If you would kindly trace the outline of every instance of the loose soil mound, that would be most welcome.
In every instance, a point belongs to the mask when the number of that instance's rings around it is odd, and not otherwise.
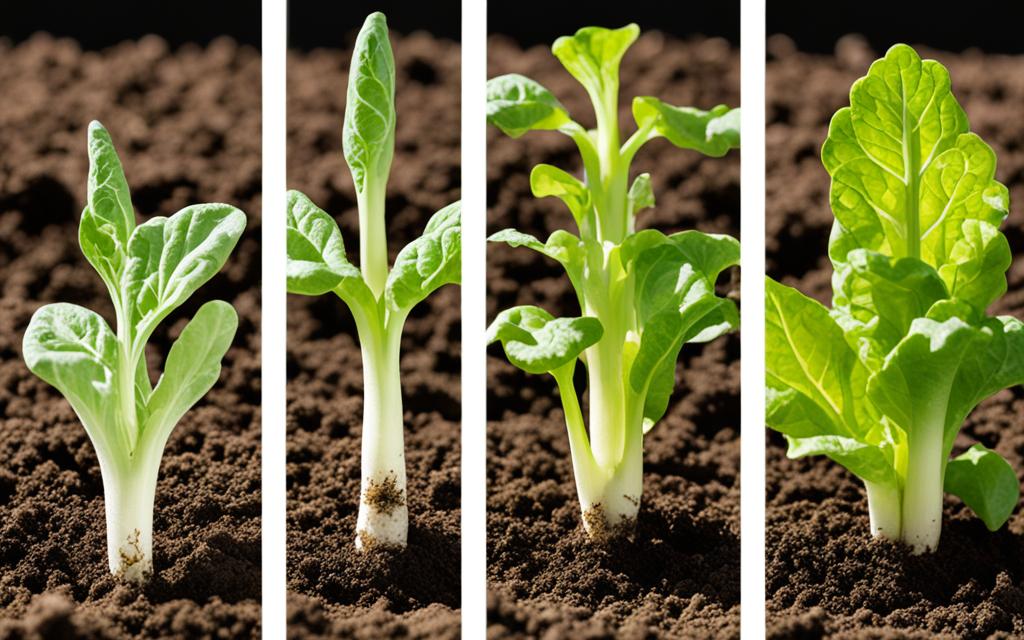
[[[953,637],[963,638],[1018,637],[1024,633],[1024,514],[1016,513],[1005,528],[992,535],[958,499],[947,496],[942,537],[937,554],[914,558],[900,545],[871,541],[863,483],[827,458],[787,461],[782,437],[768,435],[767,486],[767,581],[769,637],[916,638]],[[769,274],[827,303],[831,295],[831,266],[825,254],[833,217],[828,204],[829,178],[818,158],[832,113],[848,103],[849,87],[882,52],[871,51],[859,37],[846,37],[837,43],[835,57],[800,54],[786,37],[770,38],[767,93],[767,254]],[[1022,172],[1024,168],[1024,58],[986,55],[976,50],[960,55],[919,49],[922,56],[936,58],[950,69],[954,93],[965,108],[974,130],[993,146],[999,161],[997,177],[1010,188],[1012,213],[1003,228],[1016,255],[1008,276],[1010,292],[989,311],[1024,317],[1024,228]],[[1005,390],[983,403],[968,420],[956,442],[954,455],[978,441],[1000,452],[1021,475],[1024,468],[1024,390]]]
[[[0,638],[258,637],[260,629],[260,363],[259,359],[260,61],[257,52],[223,39],[204,49],[187,46],[172,52],[161,40],[151,37],[98,52],[82,52],[73,41],[38,36],[14,48],[0,39],[0,93],[11,97],[0,111],[0,391]],[[217,385],[182,420],[170,438],[162,463],[155,507],[154,580],[141,590],[114,581],[107,568],[102,483],[94,450],[71,408],[58,392],[25,369],[20,343],[31,314],[42,304],[64,300],[99,311],[113,327],[113,312],[105,286],[78,249],[77,227],[87,188],[86,126],[93,118],[104,121],[118,147],[139,216],[170,215],[189,203],[222,201],[240,206],[249,216],[248,230],[223,271],[159,327],[147,353],[151,372],[159,371],[172,341],[203,302],[219,297],[232,303],[240,315],[239,329]]]
[[[739,337],[735,334],[702,347],[686,346],[677,369],[678,389],[666,416],[645,441],[645,481],[636,542],[607,553],[587,543],[582,531],[562,410],[551,377],[527,375],[507,363],[499,345],[489,350],[488,559],[490,637],[736,638],[739,634]],[[634,172],[651,172],[657,207],[639,214],[639,226],[674,232],[689,228],[739,235],[739,155],[709,160],[660,140],[649,144],[638,155]],[[622,70],[622,127],[627,134],[635,128],[625,104],[635,95],[655,95],[671,103],[709,108],[720,103],[739,104],[739,56],[724,40],[703,39],[681,42],[649,32],[627,53]],[[543,161],[580,173],[574,144],[558,134],[535,133],[513,141],[491,127],[488,143],[489,232],[512,226],[544,239],[557,228],[570,228],[572,217],[555,199],[537,200],[529,193],[530,168]],[[489,319],[502,309],[519,304],[539,305],[556,315],[579,315],[578,303],[560,266],[530,251],[491,244],[488,254]],[[564,71],[546,46],[522,50],[504,37],[490,38],[490,76],[517,71],[547,86],[582,124],[593,127],[592,109],[582,88]],[[738,276],[727,288],[739,290]]]
[[[368,557],[356,551],[354,543],[359,490],[362,401],[361,357],[353,320],[338,298],[289,296],[288,402],[288,532],[289,636],[295,638],[332,637],[371,638],[455,638],[459,636],[460,570],[460,300],[458,287],[446,286],[421,303],[408,319],[403,337],[402,374],[410,521],[409,546],[404,553]],[[404,37],[391,34],[397,70],[397,117],[396,148],[386,207],[391,260],[402,247],[420,235],[430,215],[460,195],[460,51],[458,45],[419,33]],[[301,190],[338,219],[351,261],[358,265],[358,218],[351,176],[343,158],[341,137],[349,54],[329,49],[306,54],[290,53],[288,99],[289,128],[288,187]]]

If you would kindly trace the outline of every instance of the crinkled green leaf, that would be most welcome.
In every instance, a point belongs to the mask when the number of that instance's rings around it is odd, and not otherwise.
[[[135,227],[135,216],[130,197],[130,193],[121,164],[108,132],[99,122],[94,121],[89,124],[88,135],[89,168],[87,194],[87,205],[82,215],[79,230],[79,241],[84,255],[107,284],[112,293],[116,294],[119,290],[121,274],[125,264],[128,241]]]
[[[964,220],[982,220],[997,226],[1007,213],[1007,189],[994,180],[995,156],[983,140],[968,132],[967,118],[951,92],[948,71],[934,60],[923,60],[907,45],[896,45],[870,68],[868,75],[855,83],[851,91],[851,106],[834,115],[821,157],[832,178],[830,201],[838,223],[829,249],[833,262],[842,263],[851,248],[866,248],[898,257],[918,257],[937,269],[950,262],[952,250],[961,237]]]
[[[531,130],[556,130],[571,122],[568,112],[550,92],[536,81],[517,74],[507,74],[489,80],[487,84],[487,120],[511,137],[516,138]]]
[[[669,240],[682,254],[685,261],[695,266],[711,283],[715,282],[724,269],[740,265],[740,245],[738,240],[725,234],[711,234],[693,230],[689,230],[670,235]]]
[[[541,373],[550,372],[576,359],[586,349],[599,341],[603,333],[600,321],[593,317],[555,318],[542,309],[532,306],[519,306],[501,312],[487,329],[487,344],[500,341],[510,362],[517,367],[529,373]]]
[[[708,111],[690,107],[675,107],[653,97],[636,97],[633,102],[633,115],[639,128],[650,127],[653,133],[665,137],[677,147],[695,150],[712,157],[723,157],[729,150],[739,148],[740,144],[740,108],[732,109],[725,105],[719,105]]]
[[[241,236],[246,224],[245,214],[233,206],[222,204],[201,204],[187,207],[168,218],[156,217],[137,227],[129,242],[128,251],[129,257],[124,276],[123,285],[129,305],[132,325],[137,330],[135,335],[144,340],[164,317],[183,302],[220,270]]]
[[[149,415],[144,428],[147,437],[157,438],[166,437],[185,413],[208,392],[217,381],[221,370],[221,361],[233,341],[238,323],[237,314],[231,305],[222,301],[212,301],[204,304],[186,326],[169,351],[163,374],[152,393],[147,408]]]
[[[535,237],[514,229],[505,229],[489,236],[488,241],[493,242],[503,242],[513,247],[527,247],[561,263],[565,270],[577,293],[582,292],[582,276],[585,257],[585,252],[581,240],[573,234],[563,230],[555,230],[544,244]]]
[[[875,445],[863,443],[853,438],[835,435],[820,435],[800,438],[787,437],[788,445],[787,457],[794,458],[816,455],[825,455],[865,481],[895,488],[899,486],[895,470],[882,449]]]
[[[636,215],[637,212],[645,208],[650,208],[655,206],[655,197],[652,190],[649,173],[641,173],[633,182],[628,193],[628,203],[630,215]]]
[[[117,400],[116,383],[118,355],[117,339],[105,321],[95,312],[73,304],[57,303],[41,307],[32,317],[23,339],[23,354],[29,370],[61,392],[71,405],[95,445],[105,453],[122,449],[128,450],[129,434],[118,433],[116,414],[121,405]]]
[[[594,97],[607,95],[618,88],[620,63],[628,48],[635,42],[639,35],[639,27],[634,23],[618,29],[610,29],[598,27],[586,27],[578,30],[574,35],[560,37],[553,44],[552,51],[569,73],[587,89]]]
[[[985,524],[990,531],[996,531],[1009,519],[1020,498],[1020,485],[1015,472],[1008,462],[997,453],[979,444],[975,444],[965,452],[947,463],[944,484],[944,490],[958,496]]]
[[[400,251],[386,282],[384,295],[388,307],[394,311],[408,311],[433,291],[446,284],[461,282],[461,202],[457,201],[436,212],[427,225],[424,235],[410,243]]]
[[[300,192],[292,190],[287,195],[286,225],[287,239],[287,286],[290,293],[315,296],[334,290],[348,303],[372,306],[373,296],[363,279],[358,268],[348,262],[340,229],[333,218],[314,204],[310,199]]]
[[[848,342],[871,371],[879,369],[885,357],[907,333],[913,320],[924,316],[934,303],[947,297],[946,287],[936,271],[922,261],[912,258],[897,259],[875,252],[858,249],[848,254],[846,262],[838,267],[833,278],[833,317],[842,326]]]
[[[1005,237],[994,225],[984,221],[968,219],[963,222],[961,236],[954,245],[949,256],[949,261],[940,268],[939,272],[952,296],[969,302],[982,312],[993,302],[1006,293],[1007,285],[1005,274],[1012,261],[1010,247]]]
[[[343,130],[343,143],[344,155],[352,173],[356,191],[363,194],[372,180],[382,184],[386,181],[393,157],[396,116],[394,107],[395,85],[395,69],[385,16],[379,12],[374,12],[367,17],[357,37],[350,66]]]

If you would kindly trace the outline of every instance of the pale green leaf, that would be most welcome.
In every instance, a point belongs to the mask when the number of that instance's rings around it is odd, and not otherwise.
[[[436,212],[428,223],[424,235],[410,243],[400,251],[386,282],[384,295],[388,307],[394,311],[408,311],[433,291],[445,284],[453,283],[458,284],[461,280],[461,202],[457,201]]]
[[[487,332],[487,344],[501,341],[507,357],[512,364],[528,373],[542,373],[551,372],[576,359],[584,350],[598,342],[604,333],[600,321],[594,317],[555,318],[542,309],[532,306],[519,306],[501,312],[489,326]]]
[[[517,74],[508,74],[488,80],[486,88],[487,96],[486,113],[488,122],[496,126],[507,135],[516,138],[531,130],[556,130],[571,122],[568,112],[548,90],[535,81]]]
[[[731,109],[725,105],[718,105],[709,111],[705,111],[691,107],[675,107],[652,97],[636,97],[633,102],[633,115],[639,128],[649,128],[653,135],[663,136],[677,147],[695,150],[712,157],[723,157],[729,150],[739,148],[740,144],[740,108]]]
[[[997,453],[980,444],[976,444],[965,452],[947,463],[944,481],[944,491],[958,496],[985,524],[990,531],[996,531],[1009,519],[1020,498],[1020,485],[1016,474],[1008,462]]]
[[[79,229],[79,241],[84,255],[107,284],[112,294],[117,294],[121,274],[125,264],[128,241],[135,227],[135,217],[129,190],[121,164],[108,132],[99,122],[94,121],[89,124],[88,140],[89,170],[87,188],[87,204],[83,212]]]
[[[579,30],[573,35],[560,37],[553,44],[552,51],[569,73],[580,82],[593,98],[608,96],[618,88],[620,63],[628,48],[635,42],[639,35],[639,27],[634,23],[618,29],[610,29],[598,27],[586,27]]]
[[[641,173],[633,182],[628,193],[628,204],[630,215],[636,215],[637,212],[645,208],[650,208],[655,206],[655,198],[652,189],[649,173]]]
[[[584,228],[592,210],[591,192],[583,183],[566,172],[551,165],[539,164],[531,170],[530,181],[531,189],[534,196],[539,198],[550,197],[557,197],[563,201],[572,214],[579,228]]]

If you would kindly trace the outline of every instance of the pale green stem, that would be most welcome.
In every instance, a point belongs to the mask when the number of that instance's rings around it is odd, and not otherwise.
[[[361,192],[357,192],[357,202],[359,214],[360,268],[364,280],[375,298],[379,299],[383,293],[388,274],[388,261],[385,214],[386,182],[367,179],[365,187]]]
[[[911,547],[916,555],[937,549],[941,532],[943,504],[943,424],[941,407],[934,416],[927,417],[918,428],[909,430],[907,471],[903,495],[902,516],[902,540]]]
[[[872,483],[865,481],[869,512],[871,534],[875,537],[879,537],[894,541],[900,541],[902,533],[902,511],[901,496],[898,488],[888,485]]]

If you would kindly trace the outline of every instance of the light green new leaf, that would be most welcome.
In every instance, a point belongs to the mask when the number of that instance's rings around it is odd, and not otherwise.
[[[123,281],[136,338],[145,340],[159,322],[220,270],[244,231],[246,220],[244,213],[232,206],[224,204],[201,204],[187,207],[168,218],[156,217],[137,227],[129,243],[128,252],[129,257]]]
[[[486,112],[488,122],[496,126],[510,137],[517,138],[532,130],[556,130],[572,122],[566,109],[548,90],[535,81],[517,74],[507,74],[489,80],[486,85],[487,99]]]
[[[221,369],[221,361],[233,341],[238,323],[237,314],[231,305],[222,301],[212,301],[204,304],[186,326],[169,351],[163,373],[150,398],[147,408],[149,415],[143,431],[145,438],[164,439],[187,411],[207,393],[218,380]]]
[[[897,45],[871,67],[867,76],[857,81],[851,91],[851,106],[836,113],[830,125],[829,136],[822,150],[822,160],[832,177],[831,204],[838,223],[829,248],[833,262],[842,263],[851,248],[866,248],[898,257],[919,257],[937,269],[950,262],[950,253],[961,237],[964,220],[981,220],[997,225],[1006,216],[1008,196],[1005,187],[994,180],[995,158],[990,148],[978,137],[969,133],[966,115],[951,93],[949,74],[937,61],[921,59],[909,46]]]
[[[947,463],[944,481],[944,490],[958,496],[985,524],[990,531],[996,531],[1008,520],[1020,498],[1020,485],[1016,474],[1010,464],[997,453],[979,444],[975,444],[965,452]]]
[[[572,36],[562,36],[555,41],[552,47],[552,51],[569,73],[580,82],[597,103],[618,89],[620,63],[628,48],[635,42],[639,35],[639,27],[634,23],[618,29],[610,29],[598,27],[587,27],[580,29]]]
[[[124,266],[128,242],[135,227],[135,216],[130,197],[130,193],[121,164],[108,132],[99,122],[94,121],[89,124],[88,137],[89,167],[87,193],[87,205],[82,215],[79,230],[79,240],[83,253],[106,283],[113,294],[118,292],[121,273]]]
[[[962,233],[949,255],[949,262],[940,268],[939,273],[953,297],[969,302],[983,312],[990,304],[1006,293],[1007,285],[1005,273],[1013,260],[1007,238],[992,224],[979,220],[964,220],[962,227]]]
[[[542,309],[532,306],[519,306],[501,312],[487,329],[487,343],[501,342],[510,363],[527,372],[536,374],[550,372],[576,359],[584,350],[598,342],[604,333],[600,321],[594,317],[555,318]]]
[[[371,182],[382,185],[386,182],[393,156],[396,117],[394,108],[395,82],[394,61],[384,14],[376,11],[367,17],[357,37],[350,67],[343,130],[343,148],[345,157],[353,176],[355,188],[358,193],[366,191]]]
[[[740,264],[740,245],[738,240],[725,234],[710,234],[694,230],[688,230],[669,236],[669,240],[682,254],[686,262],[693,265],[713,284],[724,269]]]
[[[460,283],[461,276],[461,202],[457,201],[436,212],[428,223],[424,235],[410,243],[400,251],[386,282],[384,295],[388,307],[394,311],[408,311],[438,287],[450,283]]]
[[[554,166],[543,164],[539,164],[532,169],[530,177],[531,190],[534,196],[539,198],[550,197],[557,197],[563,201],[570,210],[579,228],[584,228],[592,209],[591,193],[584,184],[566,172]]]
[[[57,303],[40,307],[32,317],[23,339],[23,354],[29,370],[61,392],[69,402],[85,428],[90,438],[103,453],[130,449],[128,435],[119,433],[114,427],[117,423],[115,414],[120,405],[115,391],[118,354],[117,338],[102,317],[92,311],[73,304]]]
[[[655,206],[655,197],[652,190],[649,173],[642,173],[635,179],[630,188],[628,194],[628,206],[630,215],[636,215],[637,212],[645,208],[650,208]]]
[[[569,278],[578,294],[582,296],[582,276],[585,258],[585,251],[581,240],[576,236],[564,230],[555,230],[544,244],[535,237],[514,229],[505,229],[492,235],[488,238],[488,242],[502,242],[514,247],[524,247],[529,248],[557,261],[563,265]]]
[[[310,199],[300,192],[292,190],[287,195],[286,225],[287,241],[287,288],[290,293],[315,296],[334,290],[350,305],[373,306],[373,296],[363,279],[358,268],[348,262],[340,229],[332,217],[314,204]]]
[[[729,150],[739,148],[740,144],[740,108],[732,109],[725,105],[718,105],[709,111],[705,111],[690,107],[675,107],[653,97],[636,97],[633,102],[633,115],[639,128],[649,128],[652,132],[652,137],[661,136],[665,137],[677,147],[695,150],[712,157],[723,157]]]

